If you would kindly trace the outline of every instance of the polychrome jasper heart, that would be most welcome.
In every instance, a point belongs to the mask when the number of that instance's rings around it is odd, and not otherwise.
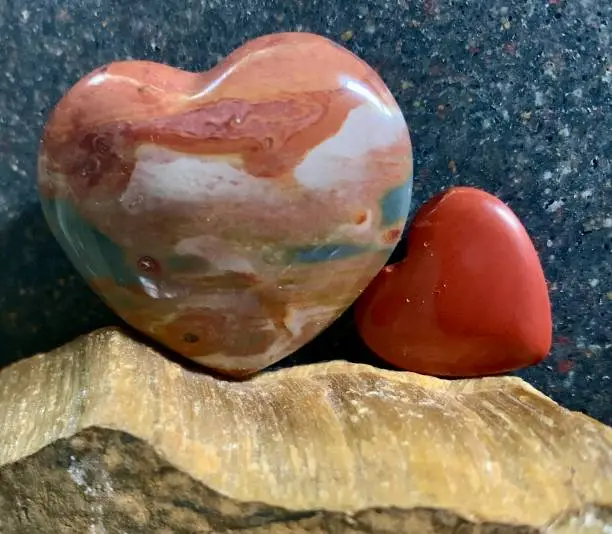
[[[77,83],[58,104],[46,127],[39,157],[39,188],[44,210],[52,230],[79,271],[114,311],[137,329],[203,365],[233,375],[246,375],[280,360],[315,336],[347,308],[385,263],[398,240],[409,209],[412,172],[411,147],[407,127],[396,102],[376,72],[350,52],[321,37],[301,32],[266,36],[247,43],[212,70],[200,75],[145,61],[117,62],[96,70]]]
[[[428,374],[451,376],[475,376],[500,373],[534,364],[544,358],[550,349],[552,322],[547,286],[537,253],[523,225],[509,208],[494,196],[472,188],[457,187],[437,196],[421,209],[410,226],[407,256],[403,261],[383,269],[363,294],[356,307],[357,326],[363,339],[379,356],[403,369]]]

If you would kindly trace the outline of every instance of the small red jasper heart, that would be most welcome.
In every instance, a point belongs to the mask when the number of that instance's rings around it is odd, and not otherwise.
[[[487,193],[473,188],[457,187],[436,196],[420,210],[410,227],[407,257],[402,261],[383,269],[361,296],[356,307],[357,328],[367,345],[383,359],[405,370],[441,376],[475,376],[501,373],[535,364],[545,358],[550,348],[552,327],[551,310],[547,287],[538,255],[527,232],[517,217],[502,201]]]

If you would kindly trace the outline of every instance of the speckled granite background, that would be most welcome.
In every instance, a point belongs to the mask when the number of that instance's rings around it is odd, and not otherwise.
[[[607,0],[179,0],[125,3],[119,0],[2,0],[0,8],[0,366],[38,351],[48,350],[94,328],[118,322],[74,272],[45,225],[35,196],[36,147],[46,115],[70,84],[95,67],[119,58],[147,58],[190,69],[205,69],[249,38],[274,31],[301,30],[321,33],[343,43],[379,70],[405,111],[415,146],[415,207],[449,184],[473,184],[498,195],[519,214],[537,244],[550,285],[555,317],[555,343],[549,360],[519,374],[566,406],[612,424],[612,56],[612,4]],[[305,362],[339,356],[358,361],[376,362],[358,340],[348,314],[287,363]]]

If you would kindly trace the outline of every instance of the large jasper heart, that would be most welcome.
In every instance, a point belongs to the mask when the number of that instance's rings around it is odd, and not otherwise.
[[[448,376],[475,376],[500,373],[534,364],[544,358],[550,349],[552,324],[547,286],[537,253],[523,225],[508,207],[494,196],[472,188],[458,187],[437,196],[420,210],[409,229],[407,255],[403,261],[385,268],[364,293],[356,308],[357,326],[364,341],[382,358],[403,369],[428,374]]]
[[[398,240],[409,209],[412,172],[411,146],[406,123],[393,97],[374,71],[350,52],[322,37],[299,32],[262,37],[246,44],[209,72],[196,74],[145,61],[117,62],[96,70],[78,82],[57,105],[46,127],[39,157],[39,189],[48,223],[77,268],[112,309],[137,329],[203,365],[233,375],[246,375],[280,360],[311,339],[348,307],[385,263]]]

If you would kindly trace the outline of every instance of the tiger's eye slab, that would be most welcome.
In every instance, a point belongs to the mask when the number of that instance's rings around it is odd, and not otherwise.
[[[302,32],[263,36],[244,45],[207,73],[193,73],[146,61],[123,61],[101,67],[80,80],[59,102],[46,126],[39,156],[39,193],[50,227],[80,273],[113,310],[136,329],[202,365],[230,375],[247,375],[282,359],[313,338],[350,305],[384,265],[401,234],[409,210],[412,174],[412,156],[408,128],[396,101],[374,70],[347,50],[322,37]]]

